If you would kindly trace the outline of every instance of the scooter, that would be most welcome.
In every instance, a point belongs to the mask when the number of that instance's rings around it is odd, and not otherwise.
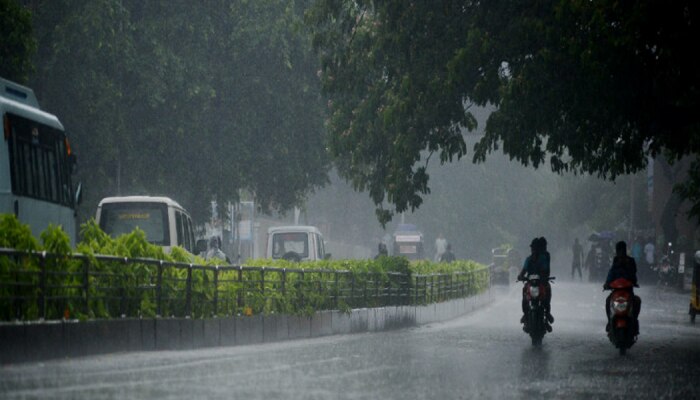
[[[666,287],[675,287],[678,278],[678,274],[675,266],[671,264],[670,256],[664,255],[661,259],[656,269],[658,276],[658,285]]]
[[[532,274],[526,279],[518,279],[524,282],[524,287],[525,299],[527,303],[527,309],[524,330],[530,335],[533,347],[541,345],[544,335],[552,330],[546,315],[544,303],[544,299],[546,287],[539,275]],[[555,280],[555,277],[550,277],[547,279],[551,282]]]
[[[609,329],[607,333],[609,339],[614,346],[619,349],[620,355],[625,355],[627,350],[635,343],[637,339],[635,330],[638,323],[634,318],[634,296],[631,288],[636,286],[630,281],[624,278],[618,278],[610,283],[604,290],[613,290],[610,299],[610,319],[608,322]]]

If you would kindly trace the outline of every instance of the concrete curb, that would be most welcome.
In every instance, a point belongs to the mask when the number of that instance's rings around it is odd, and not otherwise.
[[[71,321],[55,321],[39,323],[0,324],[0,364],[41,361],[51,359],[122,352],[162,350],[183,350],[209,347],[254,344],[332,335],[389,330],[449,320],[461,316],[486,305],[494,299],[490,289],[483,293],[472,297],[421,306],[396,306],[367,309],[354,309],[347,313],[336,311],[320,311],[309,317],[280,315],[258,315],[250,317],[243,316],[197,320],[186,318],[177,318],[101,320],[83,322]]]

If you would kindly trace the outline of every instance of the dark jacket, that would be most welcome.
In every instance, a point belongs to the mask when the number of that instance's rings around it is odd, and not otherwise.
[[[636,285],[637,283],[637,269],[635,259],[626,255],[619,255],[614,257],[613,263],[609,271],[605,284],[605,286],[609,285],[613,281],[619,278],[624,278]]]
[[[447,263],[455,261],[455,259],[456,259],[454,255],[450,250],[446,250],[446,252],[442,254],[439,261]]]
[[[535,274],[539,275],[541,279],[547,279],[550,275],[550,256],[548,252],[544,252],[546,253],[535,255],[537,256],[531,255],[527,257],[524,263],[523,268],[520,274],[521,277],[525,277],[530,275]]]

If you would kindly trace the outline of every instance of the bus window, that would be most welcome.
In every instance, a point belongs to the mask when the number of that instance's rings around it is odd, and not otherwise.
[[[176,245],[183,247],[185,247],[184,245],[184,241],[183,220],[183,216],[181,212],[177,211],[175,212],[176,220],[177,241]]]
[[[8,140],[9,149],[11,184],[13,194],[20,196],[25,196],[73,207],[72,201],[70,179],[70,171],[64,141],[65,135],[61,131],[12,114],[7,112],[8,123],[11,128],[11,134]]]
[[[317,256],[319,260],[323,260],[325,255],[324,254],[324,248],[323,239],[317,234],[313,236],[315,236],[317,252]]]
[[[194,248],[195,244],[191,221],[188,216],[183,214],[183,219],[185,231],[185,248],[190,252],[194,253]]]

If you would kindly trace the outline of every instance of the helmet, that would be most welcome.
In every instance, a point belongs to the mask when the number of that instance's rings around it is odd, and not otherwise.
[[[626,253],[627,246],[625,241],[620,241],[616,243],[616,252],[621,253],[619,254]]]

